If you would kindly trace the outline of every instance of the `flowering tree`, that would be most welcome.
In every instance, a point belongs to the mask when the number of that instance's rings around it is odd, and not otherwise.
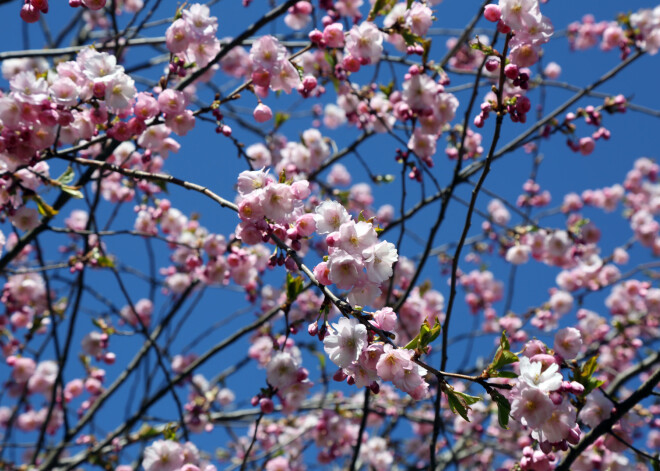
[[[537,0],[502,0],[471,5],[467,26],[457,30],[437,27],[449,7],[437,1],[287,0],[228,6],[218,1],[177,4],[159,0],[0,1],[7,16],[21,17],[25,50],[0,52],[5,88],[0,99],[0,268],[4,281],[0,319],[3,388],[0,394],[0,468],[9,470],[144,469],[148,471],[358,469],[646,470],[660,467],[660,290],[655,283],[660,252],[660,167],[650,158],[630,155],[616,115],[637,113],[638,126],[654,126],[660,112],[634,101],[635,86],[612,95],[595,90],[623,73],[648,74],[660,45],[660,7],[621,14],[603,11],[566,26],[552,23]],[[545,146],[567,163],[592,153],[591,173],[606,173],[596,159],[610,146],[630,171],[608,175],[612,182],[564,189],[568,172],[543,179]],[[553,58],[552,44],[559,50],[601,48],[611,69],[599,75],[583,66],[580,85],[560,81],[562,53]],[[43,41],[43,49],[29,49],[29,41]]]

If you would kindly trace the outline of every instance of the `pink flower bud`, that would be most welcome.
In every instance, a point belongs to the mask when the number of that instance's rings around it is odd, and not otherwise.
[[[338,369],[333,376],[333,379],[338,382],[343,382],[347,377],[346,373],[342,370],[344,369]]]
[[[500,20],[497,25],[497,30],[502,34],[507,34],[511,32],[511,28],[505,24]]]
[[[352,56],[348,55],[343,59],[342,64],[342,65],[347,71],[352,72],[358,72],[361,66],[360,61],[356,58]]]
[[[263,104],[264,103],[259,103],[255,109],[253,113],[254,118],[257,122],[262,123],[270,120],[273,116],[272,110],[268,106]]]
[[[516,79],[518,77],[519,71],[518,66],[510,63],[505,66],[504,72],[506,77],[512,80]]]
[[[319,328],[318,327],[318,323],[316,322],[309,324],[308,328],[308,332],[311,336],[315,337],[318,333]]]
[[[305,90],[310,91],[316,88],[317,84],[317,80],[314,76],[310,75],[308,75],[303,78],[302,84]]]
[[[106,0],[82,0],[83,5],[91,10],[99,10],[106,6]]]
[[[108,352],[104,354],[103,360],[106,364],[111,365],[115,363],[116,359],[116,355],[112,352]]]
[[[485,7],[484,14],[485,19],[491,22],[498,22],[501,17],[501,11],[499,6],[494,4],[490,4]]]
[[[311,42],[315,44],[319,44],[322,40],[323,38],[323,34],[320,30],[316,29],[315,29],[310,32],[308,36]]]
[[[273,401],[269,398],[262,398],[259,400],[259,404],[261,411],[265,414],[269,414],[273,412],[274,410],[274,405]]]
[[[595,147],[595,141],[590,137],[584,137],[579,140],[579,150],[582,155],[588,155],[592,153]]]
[[[493,72],[498,69],[500,62],[499,60],[493,58],[486,60],[485,66],[487,71],[492,72]]]
[[[20,11],[20,15],[21,19],[27,23],[34,23],[38,21],[40,16],[40,11],[31,4],[24,4]]]

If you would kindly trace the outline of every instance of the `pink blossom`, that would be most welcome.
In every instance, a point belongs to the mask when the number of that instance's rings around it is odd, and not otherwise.
[[[325,351],[328,355],[331,361],[341,368],[346,368],[357,360],[367,341],[367,332],[366,327],[353,318],[349,319],[343,317],[336,323],[334,323],[323,341]]]
[[[517,265],[527,263],[531,250],[528,246],[524,245],[514,245],[508,249],[505,258],[508,262]]]
[[[39,213],[36,209],[30,208],[24,206],[18,209],[13,216],[10,217],[12,224],[18,229],[22,231],[28,231],[34,228],[39,225],[40,219]]]
[[[412,33],[421,36],[425,36],[427,33],[432,23],[432,18],[433,12],[429,7],[421,3],[413,3],[410,9],[406,10],[405,23],[410,29]]]
[[[348,301],[353,305],[364,306],[371,305],[381,293],[380,284],[362,278],[357,280],[347,297]]]
[[[536,388],[544,392],[549,392],[554,391],[560,388],[563,379],[561,373],[558,372],[558,366],[555,362],[542,371],[542,364],[539,362],[532,362],[526,357],[522,356],[520,359],[520,371],[519,380],[534,388]]]
[[[106,6],[106,0],[81,0],[83,5],[91,10],[99,10]]]
[[[578,354],[582,346],[582,338],[578,329],[568,327],[558,331],[555,335],[555,339],[554,348],[557,353],[567,360],[575,358]]]
[[[254,168],[261,168],[270,166],[272,162],[272,157],[270,152],[267,147],[260,143],[255,144],[251,145],[245,150],[246,154],[251,160],[251,162]]]
[[[613,405],[607,397],[598,389],[596,389],[589,394],[585,405],[580,412],[580,418],[584,423],[593,428],[603,421],[610,417]]]
[[[266,368],[268,383],[274,387],[280,389],[284,389],[297,382],[297,376],[299,367],[298,364],[291,354],[286,352],[277,352],[269,361]]]
[[[373,23],[364,21],[359,25],[354,25],[347,35],[346,42],[346,50],[355,58],[364,60],[371,63],[375,63],[380,59],[383,49],[382,43],[383,39],[382,34]]]
[[[538,4],[538,0],[500,0],[499,5],[501,13],[501,18],[503,22],[515,31],[522,31],[536,26],[540,23],[542,18]]]
[[[168,440],[157,440],[145,449],[142,465],[146,471],[174,471],[180,468],[184,463],[183,451],[180,445],[176,442]]]
[[[389,344],[386,344],[383,349],[383,353],[378,361],[376,366],[379,377],[386,381],[391,381],[395,378],[403,375],[405,369],[410,370],[413,368],[413,364],[411,360],[412,351],[404,349],[398,349]]]
[[[175,115],[178,114],[184,110],[186,106],[186,99],[183,92],[171,89],[166,89],[160,93],[157,100],[160,111],[165,114],[171,114]]]
[[[133,79],[127,75],[122,73],[117,75],[117,76],[106,84],[105,95],[106,106],[113,111],[118,112],[126,109],[132,106],[136,92]]]
[[[29,379],[34,373],[36,369],[36,364],[32,358],[26,357],[22,357],[13,359],[13,364],[12,377],[16,382],[21,383],[26,383]]]
[[[335,249],[330,256],[327,263],[329,274],[328,278],[341,289],[351,289],[363,275],[363,263],[361,259],[355,257],[341,249]]]
[[[325,201],[315,208],[316,213],[314,217],[316,222],[317,230],[318,234],[327,234],[339,230],[342,224],[348,221],[350,218],[347,211],[340,203],[333,201]]]
[[[536,388],[527,386],[520,389],[515,397],[511,402],[511,415],[517,420],[531,428],[537,429],[551,416],[554,406],[552,402],[546,393]]]
[[[188,132],[194,128],[196,120],[191,110],[185,110],[179,114],[173,115],[167,115],[165,122],[168,127],[176,134],[179,136],[185,136]]]
[[[398,259],[398,255],[395,245],[386,241],[382,241],[364,250],[362,254],[365,260],[365,264],[367,271],[367,275],[370,280],[374,282],[382,282],[390,278],[393,272],[392,266]]]
[[[379,328],[386,331],[391,331],[395,328],[397,320],[396,313],[389,307],[384,307],[373,314],[374,320],[371,322]]]
[[[343,24],[338,22],[336,23],[332,23],[325,27],[323,34],[323,40],[327,47],[334,48],[344,47],[344,37]]]
[[[166,45],[169,51],[173,53],[177,53],[184,52],[188,47],[192,40],[188,27],[188,23],[183,18],[179,18],[172,23],[166,32]]]

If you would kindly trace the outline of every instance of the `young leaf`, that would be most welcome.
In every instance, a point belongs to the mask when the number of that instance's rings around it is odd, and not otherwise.
[[[58,214],[58,211],[46,203],[38,194],[34,194],[32,197],[37,204],[39,213],[44,216],[51,218]]]
[[[451,410],[454,414],[458,413],[462,418],[469,422],[469,419],[467,413],[467,407],[461,401],[457,395],[455,391],[447,390],[446,393],[447,393],[448,401]]]
[[[287,273],[286,289],[287,295],[287,302],[292,303],[302,291],[303,287],[303,281],[301,277],[297,276],[295,277],[290,274],[292,273]]]
[[[492,399],[496,402],[498,409],[498,422],[500,426],[504,429],[508,429],[509,416],[511,410],[511,406],[508,400],[500,393],[494,390],[490,392]]]
[[[385,6],[387,2],[387,0],[376,0],[368,16],[368,21],[372,21],[377,17],[380,12]]]
[[[571,379],[583,385],[585,389],[583,395],[584,396],[588,395],[592,391],[602,385],[603,381],[595,379],[592,375],[596,372],[598,365],[596,355],[587,361],[581,368],[574,368]]]
[[[498,371],[492,376],[497,377],[509,378],[513,379],[518,378],[518,375],[516,373],[508,371]]]
[[[510,344],[507,337],[506,336],[506,331],[503,331],[500,340],[500,348],[503,350],[510,350]]]
[[[279,111],[275,113],[275,123],[274,121],[275,128],[279,128],[282,125],[287,121],[289,120],[291,114],[280,112]]]
[[[164,428],[163,433],[165,440],[176,440],[176,431],[178,430],[178,426],[176,423],[172,422],[173,423],[170,423]]]
[[[458,395],[461,398],[469,405],[475,404],[476,403],[483,399],[482,398],[477,396],[472,396],[465,393],[454,391],[454,393]]]
[[[70,186],[62,183],[61,187],[62,191],[77,199],[82,199],[83,195],[81,191],[76,187]]]
[[[75,173],[71,166],[69,166],[57,179],[57,181],[65,185],[70,183],[74,180]]]

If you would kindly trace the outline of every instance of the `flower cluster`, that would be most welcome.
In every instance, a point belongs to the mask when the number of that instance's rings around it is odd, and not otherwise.
[[[269,87],[272,91],[283,91],[288,94],[300,84],[300,77],[296,68],[289,60],[286,48],[274,36],[262,36],[253,44],[249,55],[252,65],[251,79],[256,86],[258,95],[266,96]]]
[[[350,290],[348,298],[351,303],[363,306],[370,305],[380,293],[380,285],[392,276],[392,266],[398,259],[396,247],[387,241],[379,241],[372,223],[365,221],[355,221],[340,203],[332,201],[326,201],[317,206],[314,218],[317,233],[325,235],[329,253],[327,260],[318,264],[314,269],[315,274],[321,283],[327,285],[336,284],[341,290]]]
[[[145,471],[215,471],[216,467],[201,457],[197,447],[191,442],[187,442],[183,444],[170,440],[156,440],[144,450],[144,456],[141,463]],[[131,465],[119,465],[114,471],[127,471],[133,468]]]
[[[523,355],[520,359],[520,372],[517,385],[510,391],[511,411],[512,417],[519,421],[530,430],[533,438],[539,442],[542,451],[547,454],[555,447],[566,450],[569,443],[574,445],[578,443],[581,431],[577,421],[576,411],[569,399],[568,394],[582,394],[584,387],[579,383],[563,381],[556,358],[542,350],[529,358]],[[531,466],[533,460],[528,460],[524,457],[521,463],[522,469],[539,469]],[[539,348],[539,344],[526,347],[526,353],[530,353],[535,348]]]
[[[499,0],[499,11],[490,18],[499,20],[498,27],[504,33],[513,32],[514,35],[509,44],[509,58],[511,63],[519,67],[529,67],[537,62],[542,45],[548,42],[554,31],[552,24],[549,19],[541,14],[538,0]],[[490,12],[494,11],[491,6]]]
[[[568,26],[570,44],[573,49],[582,50],[590,48],[600,44],[600,48],[605,51],[619,48],[623,60],[628,55],[633,44],[652,55],[656,54],[660,48],[660,8],[656,7],[652,9],[641,9],[634,13],[619,18],[619,22],[611,21],[604,21],[596,22],[594,16],[590,14],[585,15],[580,22],[573,22]]]
[[[390,343],[368,343],[367,327],[355,319],[342,318],[336,323],[332,324],[323,341],[325,350],[331,361],[341,368],[335,375],[334,379],[342,381],[348,378],[349,384],[355,384],[358,388],[369,387],[375,392],[379,391],[380,387],[376,380],[390,381],[398,388],[407,393],[416,400],[420,400],[426,397],[429,386],[425,380],[426,370],[414,362],[412,358],[415,351],[393,347]],[[382,329],[393,329],[396,324],[396,314],[388,307],[374,313],[373,324]]]
[[[170,64],[170,72],[184,77],[188,72],[182,66],[189,63],[195,63],[197,67],[205,67],[217,54],[220,50],[220,43],[216,36],[218,26],[216,17],[210,15],[210,10],[208,6],[196,3],[180,11],[180,17],[169,26],[166,32],[166,43],[168,50],[175,55]]]

